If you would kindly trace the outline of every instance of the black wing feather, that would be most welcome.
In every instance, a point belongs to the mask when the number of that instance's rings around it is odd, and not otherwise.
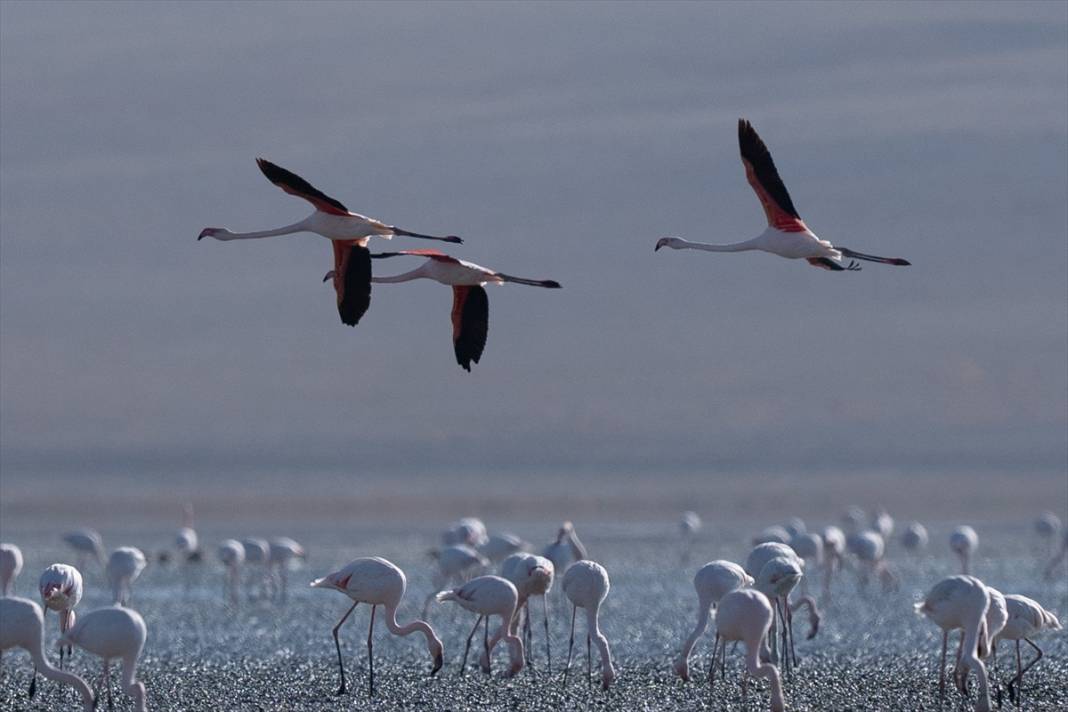
[[[470,362],[478,363],[485,347],[488,331],[488,297],[484,288],[480,286],[474,286],[469,289],[462,307],[462,312],[459,332],[455,340],[454,347],[455,354],[458,364],[467,371],[471,371]]]
[[[800,220],[800,216],[794,206],[787,190],[779,174],[769,151],[749,121],[740,118],[738,126],[739,144],[742,157],[752,166],[758,180],[768,194],[782,210]]]
[[[343,296],[338,302],[338,310],[342,323],[354,327],[369,308],[371,297],[371,259],[370,252],[367,248],[357,245],[353,245],[346,259],[344,274]]]
[[[278,186],[306,196],[310,199],[315,199],[346,213],[350,212],[340,201],[325,194],[296,174],[265,159],[257,158],[257,164],[269,181]]]

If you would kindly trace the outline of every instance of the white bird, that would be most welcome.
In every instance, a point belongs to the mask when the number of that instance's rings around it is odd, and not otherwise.
[[[22,648],[28,652],[35,667],[34,683],[37,671],[48,678],[73,687],[78,691],[82,699],[85,712],[95,709],[95,699],[89,686],[78,676],[53,667],[43,654],[44,642],[44,621],[42,609],[33,601],[16,597],[1,597],[0,602],[0,652],[15,648]],[[30,695],[31,700],[36,692],[36,684],[31,684]]]
[[[807,571],[814,571],[824,565],[824,553],[823,538],[818,534],[807,532],[802,532],[792,537],[789,545],[804,562]],[[807,576],[802,579],[801,586],[802,593],[807,592]]]
[[[907,551],[915,553],[927,547],[929,537],[926,529],[920,522],[910,522],[902,533],[901,540],[902,545]]]
[[[442,538],[444,546],[459,545],[465,545],[476,549],[485,543],[488,537],[486,526],[481,519],[474,517],[464,517],[449,525],[442,534]]]
[[[990,595],[986,586],[975,577],[959,575],[945,578],[934,586],[922,602],[916,604],[916,611],[926,616],[943,630],[942,650],[939,671],[939,694],[940,702],[944,700],[946,651],[949,631],[959,628],[963,630],[962,651],[959,664],[964,673],[957,676],[957,685],[963,690],[968,670],[975,672],[980,686],[980,693],[976,708],[977,712],[990,712],[990,698],[986,670],[979,656],[980,641],[985,635],[986,616],[990,601]]]
[[[1045,549],[1043,556],[1047,557],[1052,553],[1052,549],[1057,539],[1062,527],[1061,519],[1054,513],[1050,511],[1043,511],[1036,519],[1034,523],[1034,530],[1043,543]]]
[[[525,656],[523,642],[509,630],[518,605],[518,593],[513,583],[499,576],[486,575],[474,578],[457,589],[438,592],[435,597],[438,602],[455,601],[466,610],[478,614],[478,618],[467,639],[459,674],[464,675],[470,645],[480,623],[485,620],[483,652],[480,661],[480,667],[487,675],[492,670],[490,661],[493,648],[502,640],[509,646],[510,664],[506,677],[514,676],[523,668]],[[501,624],[490,639],[488,632],[489,618],[494,615],[501,617]]]
[[[731,591],[751,585],[754,579],[739,565],[729,561],[719,560],[707,563],[699,569],[694,578],[693,584],[698,597],[697,618],[696,626],[685,642],[674,664],[675,670],[681,679],[689,681],[689,668],[688,661],[693,648],[699,638],[703,635],[708,623],[711,609],[717,606],[720,600]]]
[[[101,566],[105,564],[104,557],[105,551],[100,534],[95,530],[88,528],[81,528],[62,534],[62,540],[70,546],[76,553],[76,565],[79,570],[85,569],[87,563],[90,558],[94,559]]]
[[[587,550],[578,538],[571,521],[564,521],[559,528],[556,540],[548,545],[542,550],[541,555],[550,560],[553,564],[555,572],[566,571],[572,563],[587,558]]]
[[[278,537],[269,540],[268,567],[273,581],[277,580],[280,601],[285,602],[287,598],[288,570],[296,565],[297,561],[306,559],[307,555],[305,549],[294,540],[288,537]]]
[[[565,572],[561,588],[573,607],[568,657],[563,681],[566,686],[573,651],[575,622],[577,608],[582,607],[587,615],[587,680],[590,681],[590,670],[592,657],[590,648],[591,638],[596,644],[600,653],[602,677],[602,688],[607,691],[616,677],[608,642],[599,627],[599,609],[609,592],[610,584],[607,572],[600,564],[587,560],[580,560],[570,566]]]
[[[9,543],[0,543],[0,596],[11,596],[14,592],[15,581],[23,567],[23,558],[21,550],[17,545]]]
[[[885,542],[883,537],[878,531],[866,530],[847,538],[847,547],[859,562],[858,575],[861,587],[865,587],[869,582],[870,578],[875,577],[882,581],[884,590],[891,590],[896,588],[898,584],[898,578],[885,559]]]
[[[791,538],[790,534],[785,527],[778,525],[773,525],[766,528],[757,535],[752,538],[752,543],[754,546],[766,543],[773,543],[788,544]]]
[[[960,558],[962,567],[962,573],[966,575],[970,573],[971,563],[971,559],[979,543],[978,535],[973,528],[967,525],[963,525],[954,529],[951,533],[949,543],[951,550]]]
[[[57,611],[59,616],[59,629],[62,634],[73,628],[76,621],[75,609],[83,595],[83,581],[80,572],[74,567],[64,564],[53,564],[44,570],[39,580],[39,590],[46,613],[48,609]],[[60,646],[60,666],[63,667],[64,647]]]
[[[443,649],[442,642],[429,624],[419,619],[402,626],[396,621],[396,613],[406,589],[406,577],[402,570],[391,562],[380,557],[357,558],[340,569],[312,582],[310,586],[340,591],[354,601],[352,605],[334,627],[332,632],[336,647],[341,681],[337,695],[346,693],[345,675],[339,639],[339,629],[359,603],[372,604],[367,642],[369,665],[369,697],[374,695],[373,636],[376,609],[380,605],[384,607],[387,627],[392,634],[401,637],[417,632],[423,635],[433,662],[431,677],[439,670],[443,663]]]
[[[810,617],[810,631],[806,639],[812,639],[817,634],[821,617],[814,599],[810,596],[803,596],[794,604],[790,604],[789,596],[803,577],[803,562],[795,556],[776,556],[767,561],[761,568],[752,586],[769,598],[774,610],[772,629],[773,635],[777,630],[777,620],[782,622],[782,659],[785,671],[789,672],[797,663],[792,627],[792,613],[802,606],[808,606]],[[770,652],[773,660],[778,661],[773,638],[773,645]]]
[[[245,560],[246,553],[244,545],[239,541],[232,539],[225,539],[219,545],[217,551],[218,558],[226,570],[226,582],[224,588],[225,595],[229,597],[231,604],[236,606],[239,601],[238,591],[240,579],[240,570]]]
[[[558,289],[562,286],[553,280],[537,280],[515,277],[455,258],[435,250],[406,250],[370,255],[377,259],[406,255],[426,257],[426,261],[418,268],[402,274],[386,277],[371,277],[371,283],[398,283],[421,279],[429,279],[453,288],[453,301],[451,313],[454,353],[457,362],[464,370],[471,371],[471,362],[479,363],[487,340],[489,311],[488,297],[483,285],[490,283],[496,284],[513,283],[546,288]],[[323,280],[333,277],[336,281],[335,271],[330,271]]]
[[[655,250],[665,247],[676,249],[692,249],[716,252],[738,252],[759,250],[790,259],[806,259],[810,265],[833,271],[860,270],[854,259],[903,266],[908,266],[909,262],[900,258],[889,258],[860,253],[831,243],[816,236],[802,220],[796,210],[767,148],[750,123],[740,118],[738,125],[738,136],[741,155],[747,179],[763,206],[768,225],[762,234],[749,240],[727,244],[711,244],[692,242],[673,237],[661,238],[656,244]],[[847,265],[842,264],[844,258],[851,258]]]
[[[252,599],[255,589],[259,589],[260,595],[267,595],[271,585],[269,565],[269,556],[270,546],[266,539],[255,537],[247,537],[240,540],[245,552],[245,563],[249,569],[247,585],[250,599]]]
[[[795,538],[800,535],[805,533],[807,529],[805,522],[801,519],[797,517],[792,517],[783,525],[783,529],[788,533],[791,539]]]
[[[841,568],[845,551],[846,540],[844,532],[837,526],[829,525],[822,531],[822,537],[826,564],[824,568],[823,585],[823,599],[829,602],[831,595],[831,584],[834,573]]]
[[[766,542],[754,546],[748,554],[743,568],[750,577],[756,579],[767,562],[775,558],[785,558],[795,560],[803,568],[803,561],[788,544],[776,542]]]
[[[120,547],[113,551],[108,560],[105,571],[113,592],[113,603],[123,606],[127,605],[130,597],[132,584],[140,575],[146,566],[146,557],[140,549],[133,547]]]
[[[529,599],[534,596],[541,596],[543,603],[543,616],[546,640],[547,670],[551,671],[551,654],[547,594],[551,590],[554,579],[555,570],[551,561],[544,557],[522,552],[507,557],[501,564],[500,573],[516,587],[518,596],[516,614],[513,619],[511,629],[514,635],[517,631],[520,615],[523,615],[524,645],[528,665],[532,658],[532,642],[531,617],[529,607]]]
[[[768,678],[771,693],[770,709],[774,712],[781,712],[785,709],[781,680],[778,669],[772,664],[760,662],[761,642],[768,636],[773,617],[772,605],[765,595],[754,589],[742,589],[728,592],[719,602],[716,618],[716,638],[721,659],[725,656],[726,642],[743,641],[746,647],[745,659],[747,671],[751,676]],[[715,659],[717,651],[713,649],[713,662],[710,673],[710,688],[714,686]],[[743,704],[749,686],[743,682]]]
[[[845,534],[853,534],[863,529],[866,525],[867,517],[863,509],[856,505],[849,505],[841,516],[841,521]]]
[[[688,563],[690,556],[694,540],[702,525],[701,519],[697,513],[692,511],[685,511],[682,515],[679,524],[680,531],[682,536],[683,544],[681,555],[681,563],[684,565]]]
[[[432,580],[433,589],[424,602],[422,618],[428,618],[430,604],[436,600],[436,593],[448,585],[463,583],[479,573],[489,566],[489,561],[469,545],[463,544],[456,544],[446,546],[439,550],[433,550],[429,553],[436,565]]]
[[[176,534],[175,539],[175,546],[181,560],[186,562],[194,560],[199,556],[199,543],[197,533],[194,528],[194,517],[192,505],[188,504],[183,508],[183,524]]]
[[[1033,599],[1020,595],[1011,594],[1004,596],[1006,606],[1007,620],[1000,632],[994,636],[992,646],[995,656],[997,643],[1003,640],[1015,641],[1017,668],[1017,673],[1008,683],[1010,697],[1017,705],[1021,704],[1022,676],[1043,657],[1043,651],[1030,639],[1047,630],[1061,630],[1062,626],[1056,615],[1045,609]],[[1029,644],[1038,654],[1024,668],[1020,650],[1020,640]]]
[[[478,552],[492,563],[499,564],[509,557],[527,548],[527,544],[519,537],[510,533],[496,533],[488,536],[484,542],[477,547]]]
[[[107,682],[109,709],[112,701],[109,668],[110,660],[121,659],[122,667],[122,687],[132,699],[136,712],[145,712],[146,708],[144,684],[136,679],[137,662],[142,652],[147,635],[147,630],[143,619],[135,610],[115,606],[94,610],[82,616],[75,626],[63,635],[60,642],[67,645],[75,645],[103,659],[103,675]]]
[[[263,238],[305,232],[315,233],[331,240],[336,268],[332,271],[339,315],[343,324],[355,326],[369,307],[371,294],[371,270],[370,253],[367,247],[370,237],[375,236],[387,239],[397,236],[403,236],[462,244],[461,238],[454,236],[439,237],[411,232],[350,211],[341,202],[322,193],[301,177],[262,158],[257,158],[257,164],[267,179],[285,192],[307,200],[314,206],[315,212],[299,222],[274,229],[236,234],[225,228],[206,227],[198,236],[198,240],[209,237],[222,241]]]
[[[894,521],[891,515],[887,512],[885,508],[880,507],[872,514],[872,528],[882,536],[884,540],[888,541],[894,530]]]

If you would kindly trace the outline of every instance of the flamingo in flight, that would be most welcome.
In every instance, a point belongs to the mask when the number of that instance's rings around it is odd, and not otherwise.
[[[461,244],[462,239],[454,235],[442,237],[412,232],[351,211],[338,200],[323,193],[299,176],[262,158],[256,158],[257,164],[267,179],[287,193],[305,199],[313,205],[315,212],[299,222],[273,229],[242,233],[235,233],[225,228],[208,227],[201,231],[197,240],[209,237],[222,241],[263,238],[303,232],[315,233],[332,240],[335,261],[334,280],[338,309],[342,323],[354,327],[369,307],[371,288],[371,263],[367,243],[372,235],[388,239],[396,235]]]
[[[425,278],[453,287],[453,304],[452,313],[454,353],[458,364],[470,373],[472,362],[478,363],[484,350],[488,329],[488,298],[483,286],[488,283],[514,283],[540,287],[557,289],[562,286],[554,280],[537,280],[515,277],[455,258],[435,250],[406,250],[370,255],[379,259],[405,255],[427,257],[426,262],[417,269],[394,276],[369,278],[372,283],[399,283]],[[336,269],[327,273],[323,281],[333,278],[336,286],[338,278]]]
[[[748,120],[740,119],[738,125],[740,151],[748,182],[756,193],[766,214],[768,225],[762,234],[749,240],[727,244],[711,244],[692,242],[674,237],[664,237],[657,241],[654,252],[666,246],[675,249],[692,249],[719,252],[763,251],[790,259],[805,259],[813,266],[832,271],[859,271],[860,267],[855,260],[860,260],[907,267],[911,263],[901,258],[889,258],[860,253],[831,243],[816,236],[801,219],[779,174],[768,149]],[[849,262],[843,266],[843,258],[849,258]]]

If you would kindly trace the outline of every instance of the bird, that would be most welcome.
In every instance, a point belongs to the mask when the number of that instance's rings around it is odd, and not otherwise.
[[[65,633],[73,627],[76,621],[75,609],[83,595],[83,581],[80,572],[75,567],[64,564],[53,564],[43,571],[39,580],[39,592],[41,596],[45,614],[50,609],[58,612],[60,633]],[[60,645],[60,667],[62,667],[65,648]],[[68,646],[66,653],[71,653]]]
[[[978,535],[972,527],[967,525],[957,526],[951,533],[949,541],[950,548],[961,559],[962,573],[966,575],[970,574],[970,570],[971,558],[978,546],[979,542]]]
[[[62,635],[60,644],[75,645],[103,659],[103,675],[107,682],[109,710],[112,706],[109,666],[111,660],[120,659],[122,664],[122,687],[133,701],[136,712],[145,712],[146,708],[144,684],[136,679],[137,662],[142,652],[147,635],[147,628],[141,615],[133,609],[116,606],[111,606],[94,610],[82,616],[74,626]]]
[[[566,570],[563,577],[562,588],[573,609],[568,655],[563,682],[566,686],[572,658],[577,607],[583,608],[587,617],[587,680],[590,681],[591,653],[590,647],[591,639],[596,643],[600,653],[602,680],[602,689],[608,690],[616,676],[609,645],[599,626],[599,609],[611,589],[607,572],[603,566],[595,562],[586,559],[577,561]]]
[[[726,642],[741,641],[746,645],[745,659],[747,672],[752,676],[768,678],[771,694],[770,709],[774,712],[782,712],[785,708],[781,680],[778,669],[772,663],[762,663],[760,657],[762,642],[768,635],[773,618],[773,611],[769,599],[758,590],[747,588],[732,591],[724,595],[718,605],[716,619],[716,639],[721,660],[725,655]],[[710,671],[710,689],[715,685],[715,657],[718,651],[713,649],[713,664]],[[743,683],[743,703],[749,686]]]
[[[882,536],[884,541],[888,541],[894,529],[894,520],[884,507],[880,507],[872,513],[871,522],[872,520],[872,528]]]
[[[495,564],[499,564],[509,557],[529,547],[519,536],[509,533],[496,533],[488,536],[484,542],[477,546],[478,552],[489,561]]]
[[[523,552],[519,552],[507,557],[501,562],[500,573],[516,587],[518,596],[516,614],[512,623],[512,633],[516,634],[520,615],[524,621],[524,649],[529,663],[532,656],[532,634],[530,620],[529,599],[534,596],[541,596],[543,603],[543,617],[546,641],[547,669],[551,672],[551,656],[548,605],[546,597],[554,582],[555,569],[551,561],[544,557]]]
[[[273,229],[236,234],[225,228],[209,227],[202,230],[197,239],[209,237],[222,241],[263,238],[305,232],[315,233],[332,241],[335,267],[332,271],[339,315],[343,325],[355,326],[369,307],[371,294],[371,260],[367,245],[372,235],[390,240],[394,235],[460,244],[464,241],[456,236],[436,236],[412,232],[351,211],[339,201],[323,193],[299,176],[263,158],[256,158],[257,165],[266,178],[285,192],[307,200],[316,209],[311,215],[296,223]]]
[[[78,691],[82,699],[85,712],[95,709],[94,695],[86,682],[76,675],[53,667],[43,653],[44,643],[44,621],[42,609],[32,600],[16,597],[1,597],[0,602],[0,652],[15,648],[22,648],[28,652],[35,667],[34,683],[37,671],[48,678],[73,687]],[[32,699],[36,691],[36,685],[31,683],[29,695]]]
[[[566,521],[561,524],[557,534],[556,540],[543,548],[541,555],[550,560],[554,567],[555,572],[565,572],[572,563],[587,558],[587,550],[578,538],[573,525],[571,521]]]
[[[1044,577],[1048,580],[1052,580],[1059,566],[1068,559],[1068,531],[1065,531],[1061,541],[1061,545],[1058,551],[1047,563],[1044,570]]]
[[[23,558],[21,550],[17,545],[9,543],[0,543],[0,596],[9,596],[13,595],[15,581],[23,567]]]
[[[446,546],[461,544],[476,548],[482,546],[488,538],[486,526],[481,519],[474,517],[464,517],[449,525],[442,533],[442,542]]]
[[[453,333],[454,354],[458,364],[470,373],[472,363],[479,363],[485,346],[488,330],[488,298],[484,288],[487,283],[501,284],[514,283],[553,289],[561,288],[560,283],[552,280],[535,280],[516,277],[492,270],[473,263],[458,259],[436,250],[405,250],[371,255],[375,260],[401,256],[418,256],[428,258],[421,266],[408,272],[388,277],[371,277],[371,283],[398,283],[421,279],[430,279],[453,288],[453,304],[451,314]],[[333,278],[337,281],[336,270],[331,270],[322,281]]]
[[[80,570],[84,570],[90,558],[94,559],[99,565],[103,566],[105,552],[100,534],[95,530],[88,528],[82,528],[67,532],[62,535],[62,540],[70,546],[76,553],[76,567]]]
[[[197,560],[199,556],[199,545],[197,533],[194,528],[194,517],[192,505],[187,504],[183,509],[183,525],[178,531],[175,536],[175,546],[180,558],[184,561],[188,562]]]
[[[218,558],[226,570],[226,582],[224,586],[224,595],[228,597],[232,605],[236,606],[239,602],[238,589],[240,581],[240,570],[245,560],[246,553],[244,545],[239,541],[232,539],[225,539],[219,545],[217,551]]]
[[[802,531],[791,538],[789,545],[805,563],[808,570],[813,570],[823,566],[824,558],[824,552],[823,539],[819,534]],[[807,576],[801,580],[801,592],[807,592]]]
[[[910,522],[905,528],[901,536],[901,544],[907,551],[915,553],[927,547],[929,537],[926,529],[920,522]]]
[[[975,671],[980,687],[979,699],[976,706],[977,712],[990,712],[990,698],[986,670],[979,656],[980,641],[985,635],[986,614],[990,603],[990,595],[986,586],[977,578],[965,575],[957,575],[942,579],[930,591],[922,602],[916,604],[917,612],[924,615],[943,630],[942,651],[939,669],[939,702],[945,701],[945,670],[946,652],[949,631],[960,628],[964,631],[959,666],[965,673],[957,676],[958,686],[963,686],[967,671]]]
[[[896,588],[898,584],[897,576],[885,560],[885,539],[879,532],[872,530],[866,530],[846,538],[847,548],[857,559],[860,564],[858,571],[859,582],[862,588],[866,587],[871,577],[877,577],[883,584],[884,590],[891,590]]]
[[[807,531],[806,523],[798,517],[792,517],[782,527],[790,536],[791,540]]]
[[[127,605],[130,597],[132,583],[139,577],[146,565],[146,557],[140,549],[133,547],[120,547],[113,551],[108,560],[105,571],[113,592],[113,603],[123,606]]]
[[[784,526],[777,525],[771,525],[752,538],[751,543],[755,546],[766,543],[774,543],[787,544],[791,539],[791,535]]]
[[[775,556],[766,562],[761,568],[753,583],[753,587],[768,597],[772,604],[773,611],[772,634],[770,656],[773,661],[778,661],[775,638],[778,628],[777,620],[782,622],[781,638],[783,667],[787,673],[796,666],[797,662],[792,630],[792,612],[803,606],[808,606],[810,615],[810,631],[806,639],[812,639],[817,634],[820,622],[820,614],[812,596],[803,596],[795,604],[791,604],[789,598],[791,593],[803,577],[803,561],[795,556]]]
[[[860,271],[859,260],[902,266],[910,265],[909,261],[899,258],[889,258],[856,252],[817,237],[802,220],[791,199],[767,148],[749,121],[741,118],[738,123],[738,136],[741,155],[748,182],[755,192],[764,210],[768,225],[763,234],[748,240],[727,244],[711,244],[692,242],[675,237],[664,237],[657,241],[654,252],[666,246],[675,249],[692,249],[716,252],[737,252],[759,250],[790,259],[804,259],[813,266],[832,271]],[[851,261],[843,265],[845,257]]]
[[[1046,609],[1033,599],[1017,594],[1004,595],[1007,619],[1001,631],[992,637],[991,647],[996,659],[997,644],[1002,640],[1015,641],[1017,668],[1017,673],[1007,684],[1011,698],[1017,705],[1021,704],[1022,676],[1043,657],[1043,651],[1030,639],[1047,630],[1060,630],[1062,626],[1056,615]],[[1028,663],[1026,667],[1022,666],[1022,658],[1020,648],[1020,640],[1031,646],[1038,655]]]
[[[674,669],[683,681],[689,681],[689,669],[688,660],[694,646],[706,629],[710,615],[710,609],[716,607],[721,599],[729,592],[752,585],[754,580],[740,565],[724,560],[717,560],[705,564],[696,572],[693,583],[698,598],[697,621],[694,630],[684,642],[681,650],[674,663]]]
[[[694,538],[701,528],[702,524],[701,519],[697,513],[692,511],[685,511],[682,515],[679,524],[679,526],[683,541],[683,546],[681,556],[681,561],[684,565],[688,562]]]
[[[424,601],[422,616],[425,620],[429,615],[430,604],[436,600],[436,593],[451,583],[463,583],[489,566],[489,561],[469,545],[463,544],[453,544],[431,551],[430,555],[436,564],[436,568],[433,574],[432,588],[431,592]]]
[[[360,602],[372,605],[367,642],[369,665],[369,698],[374,696],[373,637],[375,614],[378,606],[383,606],[388,630],[396,636],[404,637],[417,632],[423,635],[433,662],[431,676],[439,671],[443,663],[443,644],[431,626],[423,620],[416,620],[402,626],[397,622],[396,613],[406,589],[406,578],[404,572],[392,562],[380,557],[365,557],[355,559],[340,569],[311,582],[310,587],[339,591],[353,600],[352,605],[333,628],[332,632],[337,651],[340,676],[340,684],[336,695],[346,694],[345,674],[339,639],[339,630]]]
[[[503,640],[509,647],[510,665],[505,677],[512,677],[524,667],[525,655],[522,640],[511,632],[511,626],[518,604],[518,593],[514,584],[502,577],[491,575],[484,575],[472,579],[458,588],[438,592],[434,597],[438,602],[455,601],[466,610],[478,614],[478,618],[467,639],[460,668],[460,675],[464,674],[471,641],[481,623],[485,620],[483,651],[480,661],[481,670],[488,674],[491,670],[491,653],[497,642]],[[501,624],[490,639],[488,632],[489,618],[494,615],[501,617]]]
[[[270,546],[267,540],[257,537],[245,537],[239,541],[244,548],[245,556],[245,563],[249,569],[247,586],[250,600],[254,597],[255,591],[258,587],[260,596],[267,596],[271,585],[270,574],[268,563]]]
[[[294,565],[296,561],[306,559],[307,555],[305,549],[294,540],[288,537],[279,537],[269,540],[268,565],[269,575],[273,582],[277,579],[278,586],[276,588],[279,600],[284,603],[287,598],[288,569]]]
[[[1043,511],[1034,522],[1034,528],[1035,532],[1042,541],[1045,549],[1043,556],[1048,557],[1052,552],[1052,548],[1057,539],[1061,529],[1062,525],[1060,518],[1054,513],[1050,511]]]
[[[841,568],[845,551],[846,539],[844,532],[838,527],[834,525],[828,525],[821,533],[825,560],[822,597],[824,601],[829,601],[831,596],[831,584],[834,573]]]

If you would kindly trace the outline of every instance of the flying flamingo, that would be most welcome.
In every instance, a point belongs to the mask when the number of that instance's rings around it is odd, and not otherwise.
[[[110,661],[117,658],[122,661],[122,687],[132,699],[136,712],[146,712],[144,684],[136,679],[136,669],[147,635],[146,625],[140,615],[132,609],[114,606],[94,610],[81,617],[75,626],[62,636],[60,644],[75,645],[103,659],[103,675],[107,682],[109,709],[112,705],[112,700],[109,667]]]
[[[610,584],[608,575],[604,567],[594,561],[580,560],[570,566],[564,574],[562,586],[564,592],[573,607],[568,655],[563,682],[566,686],[572,658],[577,607],[584,608],[587,618],[587,680],[591,685],[590,671],[592,658],[590,646],[591,638],[595,641],[600,653],[602,674],[602,688],[607,691],[616,677],[608,642],[599,627],[599,609],[609,592]]]
[[[277,537],[269,541],[268,567],[269,575],[273,582],[276,574],[280,585],[278,589],[280,601],[284,603],[287,598],[288,570],[299,560],[303,560],[307,558],[306,550],[294,540],[288,537]]]
[[[949,631],[959,628],[963,630],[962,653],[959,664],[964,673],[956,676],[962,691],[968,670],[976,672],[980,687],[980,695],[976,707],[977,712],[990,712],[990,700],[986,669],[979,657],[980,640],[985,637],[986,616],[990,601],[989,591],[982,582],[971,576],[958,575],[945,578],[933,587],[923,602],[916,604],[916,611],[926,616],[942,629],[943,635],[941,659],[939,669],[939,698],[941,704],[945,696],[945,671],[946,653]]]
[[[971,558],[978,546],[979,542],[978,536],[974,529],[967,525],[963,525],[954,529],[951,533],[949,541],[951,550],[960,558],[962,567],[962,573],[966,575],[970,574],[970,568]]]
[[[991,646],[996,654],[996,644],[1002,640],[1013,640],[1016,644],[1017,673],[1008,683],[1010,697],[1017,704],[1021,704],[1022,679],[1024,674],[1043,657],[1043,651],[1030,639],[1046,630],[1060,630],[1062,626],[1056,616],[1032,599],[1021,595],[1011,594],[1004,597],[1007,611],[1007,620],[1002,630],[993,639]],[[1020,649],[1021,639],[1036,651],[1037,656],[1023,668]]]
[[[1,597],[0,602],[0,652],[15,648],[22,648],[28,652],[35,667],[34,682],[38,671],[46,677],[74,687],[81,696],[85,712],[95,709],[95,700],[92,692],[86,682],[76,675],[53,667],[43,654],[44,624],[43,612],[35,602],[27,599],[14,597]],[[30,694],[31,700],[36,691],[36,685],[31,683]]]
[[[731,591],[751,585],[754,579],[740,566],[730,561],[718,560],[706,564],[699,569],[694,578],[693,584],[698,597],[697,620],[694,630],[685,641],[681,651],[674,664],[675,671],[685,681],[689,681],[689,669],[688,660],[694,646],[705,630],[710,616],[710,609],[717,606],[720,600]]]
[[[680,520],[679,525],[683,541],[683,548],[680,561],[684,564],[688,562],[694,539],[701,528],[702,524],[701,519],[697,513],[692,511],[684,511]]]
[[[226,582],[224,590],[228,596],[232,605],[236,606],[239,601],[238,590],[240,578],[240,569],[245,560],[245,546],[240,542],[233,539],[226,539],[220,543],[217,552],[220,561],[226,569]]]
[[[396,612],[406,589],[406,577],[401,569],[387,560],[379,557],[357,558],[344,567],[312,582],[310,586],[340,591],[354,601],[352,605],[334,627],[332,632],[337,651],[341,682],[337,694],[345,694],[346,686],[344,668],[339,639],[339,630],[359,602],[372,605],[367,642],[369,665],[369,697],[374,695],[373,637],[375,614],[378,604],[384,607],[387,627],[392,634],[402,637],[418,632],[425,637],[427,646],[433,661],[431,677],[440,669],[443,663],[443,649],[442,642],[428,623],[419,619],[401,627],[396,619]]]
[[[134,547],[119,547],[110,555],[105,571],[113,591],[113,603],[123,606],[127,606],[130,596],[132,583],[139,577],[146,565],[146,559],[144,554],[141,550]]]
[[[262,238],[305,232],[315,233],[332,240],[335,264],[333,275],[339,315],[343,324],[355,326],[369,307],[371,291],[371,270],[370,253],[367,247],[370,237],[375,236],[390,239],[395,235],[454,243],[463,243],[457,236],[440,237],[411,232],[350,211],[341,202],[322,193],[301,177],[262,158],[256,158],[257,164],[267,179],[287,193],[305,199],[313,205],[315,212],[300,222],[274,229],[236,234],[225,228],[206,228],[198,235],[198,241],[206,236],[223,241]]]
[[[478,363],[485,347],[488,329],[488,298],[484,288],[485,283],[514,283],[547,288],[560,288],[560,283],[550,280],[533,280],[511,276],[449,256],[436,250],[406,250],[370,255],[377,259],[406,255],[426,257],[426,262],[412,271],[389,277],[371,277],[371,283],[398,283],[421,279],[430,279],[453,288],[452,316],[454,353],[458,364],[467,371],[471,371],[471,362]],[[337,270],[331,270],[322,281],[332,278],[337,281]]]
[[[771,690],[771,712],[781,712],[785,709],[781,680],[778,669],[772,664],[760,662],[762,642],[769,632],[773,617],[772,605],[765,595],[754,589],[738,589],[725,594],[719,603],[716,618],[716,638],[721,659],[725,656],[726,642],[743,641],[746,647],[745,661],[748,673],[753,676],[768,678]],[[717,651],[713,649],[713,664],[710,671],[710,689],[715,683],[715,658]],[[743,702],[746,697],[748,686],[743,685]]]
[[[14,591],[15,580],[23,568],[23,558],[21,550],[17,545],[8,543],[0,543],[0,596],[10,596]]]
[[[105,552],[100,534],[94,530],[87,527],[64,533],[61,539],[74,550],[77,556],[76,567],[80,570],[85,569],[89,559],[94,559],[99,565],[103,566]]]
[[[673,237],[661,238],[656,244],[655,250],[665,247],[676,249],[692,249],[716,252],[737,252],[759,250],[790,259],[806,259],[811,265],[833,271],[858,271],[861,267],[853,260],[861,260],[908,267],[909,262],[903,259],[880,257],[861,253],[842,247],[836,247],[826,240],[818,238],[802,220],[796,210],[767,148],[750,123],[744,119],[739,119],[738,134],[741,156],[748,181],[762,204],[767,218],[768,226],[762,234],[750,240],[727,244],[711,244],[692,242]],[[852,258],[846,267],[842,265],[843,258]]]
[[[528,664],[532,656],[532,636],[529,607],[529,599],[533,596],[541,596],[543,603],[543,616],[546,638],[547,668],[551,673],[551,657],[548,606],[546,597],[553,584],[555,570],[551,561],[544,557],[526,553],[515,553],[505,559],[501,564],[501,576],[512,582],[518,593],[516,614],[512,622],[511,633],[516,634],[520,615],[524,617],[524,643]]]
[[[901,539],[902,546],[908,551],[914,553],[926,548],[929,538],[926,528],[918,522],[910,522],[906,527],[902,534]]]
[[[248,587],[250,601],[253,596],[254,584],[258,584],[261,595],[266,595],[270,585],[270,572],[268,566],[270,544],[264,539],[256,537],[245,537],[240,542],[244,548],[245,556],[245,562],[248,566],[249,571],[248,578]],[[256,572],[256,568],[261,569]]]
[[[435,597],[438,602],[455,601],[463,608],[478,615],[475,625],[467,638],[459,674],[464,674],[471,641],[481,623],[485,620],[483,651],[480,661],[481,670],[489,675],[491,670],[490,657],[493,649],[499,640],[504,640],[509,647],[511,665],[505,677],[515,676],[523,667],[525,655],[522,640],[509,630],[518,605],[518,593],[513,583],[499,576],[486,575],[474,578],[458,588],[437,593]],[[488,632],[489,618],[494,615],[501,617],[501,624],[490,639]]]

